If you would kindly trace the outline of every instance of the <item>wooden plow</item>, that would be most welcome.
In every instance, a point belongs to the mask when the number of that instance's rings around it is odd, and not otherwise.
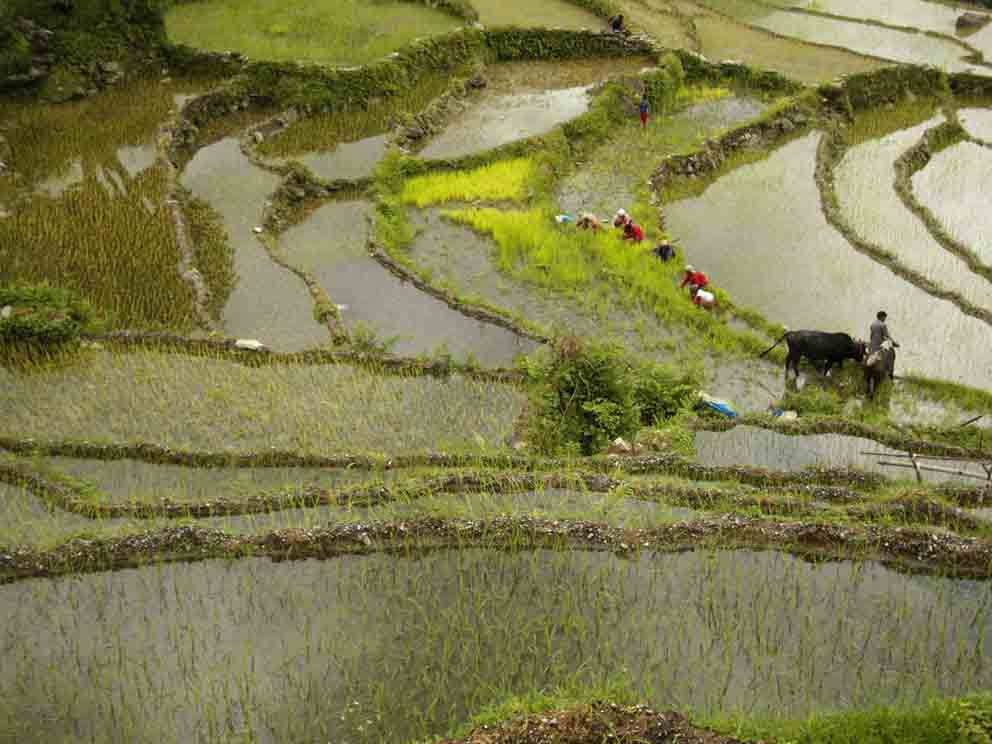
[[[915,472],[918,483],[923,483],[922,472],[933,472],[976,479],[984,481],[992,488],[992,458],[986,459],[973,457],[920,455],[911,452],[905,453],[862,452],[861,455],[875,456],[879,458],[878,464],[884,466],[912,468]],[[959,468],[947,467],[925,463],[928,461],[970,463],[978,464],[984,470],[984,475],[974,471],[963,470]],[[898,461],[882,459],[883,458],[898,458]]]

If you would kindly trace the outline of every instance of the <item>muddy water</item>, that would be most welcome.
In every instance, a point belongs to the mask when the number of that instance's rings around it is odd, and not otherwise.
[[[327,330],[313,319],[313,305],[306,286],[300,279],[273,262],[253,232],[261,217],[265,201],[278,185],[279,177],[253,165],[241,152],[237,138],[229,137],[198,151],[182,173],[182,184],[208,203],[221,214],[233,250],[238,279],[222,312],[223,331],[229,336],[259,340],[275,350],[290,351],[325,345],[330,341]]]
[[[696,432],[695,439],[697,459],[702,464],[715,466],[744,465],[782,471],[793,471],[812,466],[829,467],[853,467],[865,471],[879,473],[893,479],[916,479],[913,469],[878,465],[879,458],[861,454],[867,452],[890,454],[906,454],[867,439],[833,434],[798,436],[788,436],[772,431],[750,426],[738,426],[727,432]],[[975,483],[973,479],[925,471],[924,482],[933,483],[952,481]],[[975,465],[961,468],[982,476],[982,469]],[[927,461],[939,467],[949,467],[947,462]],[[886,458],[890,463],[900,458]]]
[[[785,11],[770,11],[746,0],[707,0],[704,4],[723,9],[753,25],[777,33],[805,41],[845,48],[854,52],[903,63],[938,66],[950,72],[968,71],[989,74],[992,70],[965,62],[963,57],[970,53],[966,48],[951,41],[918,33],[905,32],[852,21],[845,21]]]
[[[902,264],[924,275],[946,289],[957,292],[970,302],[987,310],[992,310],[992,283],[971,271],[964,261],[948,251],[933,238],[923,221],[907,210],[895,191],[893,162],[919,140],[926,130],[943,121],[940,117],[914,127],[896,132],[880,139],[866,142],[848,150],[836,170],[835,180],[839,203],[844,217],[859,236],[894,253]]]
[[[735,170],[712,184],[701,196],[667,205],[668,228],[679,237],[689,259],[705,270],[716,285],[725,289],[737,303],[756,308],[769,318],[795,329],[803,328],[847,332],[863,338],[880,307],[888,311],[890,332],[901,343],[896,373],[914,372],[986,388],[992,378],[992,347],[988,325],[964,315],[951,303],[936,299],[894,275],[883,266],[856,251],[825,221],[813,172],[820,133],[813,133],[779,148],[764,161]]]
[[[38,499],[24,488],[0,482],[0,546],[6,546],[36,544],[54,536],[61,530],[76,530],[88,525],[89,520],[75,515],[68,515],[59,511],[52,512]]]
[[[992,584],[899,574],[870,561],[813,564],[773,552],[721,551],[630,555],[542,551],[508,552],[474,549],[431,553],[411,558],[376,555],[275,563],[261,558],[168,565],[0,586],[2,668],[0,672],[0,726],[21,743],[69,739],[114,742],[180,742],[251,737],[255,741],[403,741],[441,733],[492,700],[493,688],[515,695],[573,680],[594,681],[624,669],[640,698],[664,708],[801,716],[813,711],[915,701],[989,687],[992,674],[983,640],[992,623]]]
[[[880,68],[884,64],[845,50],[808,45],[797,40],[779,37],[765,31],[738,23],[724,16],[703,11],[693,18],[701,53],[709,59],[720,60],[732,59],[767,69],[772,69],[808,84],[814,84],[833,79],[844,74],[854,74]]]
[[[308,488],[334,489],[370,479],[368,472],[315,468],[271,468],[267,467],[245,468],[190,468],[174,465],[149,463],[133,460],[102,461],[63,457],[37,459],[39,464],[80,479],[96,487],[112,501],[157,501],[160,497],[175,500],[201,502],[219,498],[238,499],[265,493],[292,493]]]
[[[319,178],[331,181],[342,179],[351,180],[369,177],[388,149],[388,135],[384,134],[366,138],[353,142],[339,144],[333,151],[308,153],[291,158],[302,163]]]
[[[536,345],[499,326],[481,322],[457,312],[446,304],[396,277],[368,255],[365,244],[367,237],[367,219],[372,206],[363,201],[330,203],[320,208],[305,222],[287,231],[280,242],[288,260],[312,273],[334,303],[343,306],[341,314],[346,325],[353,328],[360,324],[372,327],[380,337],[400,337],[392,350],[399,354],[428,353],[444,344],[455,358],[463,360],[471,355],[484,364],[503,365],[511,363],[515,356],[531,352]]]
[[[558,125],[584,114],[589,108],[588,85],[557,90],[549,90],[541,92],[498,95],[494,97],[485,96],[457,116],[442,133],[433,139],[419,154],[423,159],[452,158],[479,152],[518,140],[546,133]]]
[[[959,119],[962,125],[968,132],[972,136],[987,143],[992,143],[992,108],[966,108],[958,111]]]
[[[988,197],[985,186],[992,183],[992,149],[969,142],[961,142],[936,154],[927,165],[913,177],[913,189],[919,201],[933,213],[951,235],[973,251],[984,264],[992,265],[992,214],[988,208]],[[985,292],[992,292],[992,285]]]
[[[950,6],[923,0],[881,0],[868,4],[853,0],[773,0],[773,4],[785,7],[795,7],[849,17],[873,20],[896,26],[901,26],[939,32],[951,36],[956,36],[956,20],[963,12]]]

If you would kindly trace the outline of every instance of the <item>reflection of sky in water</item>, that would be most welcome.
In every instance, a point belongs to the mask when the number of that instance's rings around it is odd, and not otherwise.
[[[313,274],[333,302],[347,307],[341,314],[345,324],[353,328],[358,322],[371,326],[384,337],[400,336],[393,350],[401,355],[429,352],[443,344],[459,360],[471,355],[486,365],[509,365],[518,354],[531,352],[535,344],[501,327],[470,318],[392,274],[368,255],[365,245],[369,203],[356,201],[331,203],[321,207],[303,223],[288,230],[280,241],[287,260]]]
[[[992,143],[992,108],[969,108],[958,110],[959,121],[970,135],[987,143]]]
[[[608,675],[622,668],[645,702],[666,708],[802,716],[818,711],[922,700],[986,688],[992,683],[981,640],[989,630],[992,583],[903,575],[872,562],[841,561],[813,564],[772,552],[715,550],[668,554],[465,550],[402,556],[375,555],[284,562],[256,559],[171,564],[49,580],[33,580],[0,587],[0,604],[7,620],[0,628],[6,663],[0,668],[0,692],[18,717],[7,727],[28,743],[75,737],[108,741],[227,739],[250,727],[258,741],[405,741],[441,733],[492,699],[492,689],[526,690],[552,687],[578,674]],[[225,711],[208,737],[209,711]]]
[[[706,270],[712,281],[743,306],[750,306],[790,328],[845,332],[864,338],[879,308],[888,311],[890,331],[901,344],[896,373],[912,372],[986,388],[992,376],[992,329],[980,320],[964,315],[950,302],[936,299],[856,250],[828,223],[822,212],[814,173],[819,133],[812,133],[775,150],[766,160],[736,169],[709,186],[701,196],[669,204],[665,209],[668,229],[679,238],[689,260]]]
[[[253,231],[261,217],[265,201],[276,189],[280,180],[278,176],[254,165],[242,154],[237,137],[229,137],[199,150],[181,174],[182,184],[220,213],[234,251],[235,267],[238,279],[222,314],[225,333],[236,337],[256,339],[276,350],[293,351],[325,345],[329,340],[328,331],[313,318],[312,303],[307,287],[302,280],[273,262]]]
[[[920,203],[931,211],[952,236],[974,252],[982,263],[992,266],[992,212],[989,208],[987,186],[992,183],[992,147],[981,146],[970,142],[961,142],[934,155],[924,168],[913,176],[913,189]],[[987,292],[992,292],[992,285],[986,283]]]
[[[384,134],[348,143],[342,143],[330,152],[319,152],[293,156],[286,160],[296,160],[304,164],[319,178],[331,181],[339,179],[353,180],[370,176],[378,163],[386,153],[389,136]]]
[[[456,157],[496,147],[507,143],[548,132],[556,126],[579,116],[589,109],[588,92],[590,85],[543,92],[484,97],[455,118],[444,131],[430,142],[419,154],[425,158],[443,158]]]
[[[800,436],[789,436],[772,431],[750,426],[738,426],[726,432],[699,431],[695,436],[696,459],[703,464],[713,466],[744,465],[774,470],[795,471],[810,466],[837,467],[852,467],[885,475],[893,479],[915,479],[913,469],[879,465],[879,459],[887,459],[861,454],[867,452],[905,455],[904,451],[892,449],[868,439],[832,434]],[[968,471],[984,477],[984,473],[979,465],[927,460],[925,464]],[[960,481],[966,483],[980,483],[974,479],[932,472],[924,472],[924,482]],[[890,457],[887,461],[901,461]]]
[[[971,271],[967,264],[936,241],[924,222],[908,211],[894,188],[894,163],[904,152],[917,143],[927,130],[943,122],[943,116],[938,116],[925,123],[853,147],[846,152],[835,172],[836,192],[843,217],[860,237],[893,253],[902,264],[932,280],[944,289],[956,292],[976,306],[992,311],[992,285],[983,277]]]
[[[970,72],[988,75],[992,71],[963,61],[963,57],[969,54],[968,50],[948,40],[933,37],[920,33],[910,33],[857,22],[850,22],[803,14],[780,11],[772,11],[765,15],[748,19],[752,24],[780,34],[811,42],[842,47],[855,52],[903,63],[941,67],[950,72]]]

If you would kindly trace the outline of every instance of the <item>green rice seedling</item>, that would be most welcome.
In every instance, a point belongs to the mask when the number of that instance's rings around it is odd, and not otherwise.
[[[713,315],[693,306],[685,292],[678,290],[679,266],[658,261],[646,246],[652,244],[648,241],[641,245],[627,243],[611,232],[586,232],[556,225],[552,211],[546,208],[536,208],[526,211],[504,211],[493,209],[465,209],[446,212],[447,218],[492,236],[499,251],[496,261],[501,270],[537,285],[580,292],[602,277],[619,290],[630,304],[643,303],[652,308],[660,320],[687,326],[702,334],[718,348],[753,352],[762,350],[763,341],[752,335],[730,328]],[[658,233],[649,221],[644,220],[648,236]]]
[[[445,91],[452,77],[457,76],[458,72],[443,74],[431,70],[419,75],[414,85],[396,95],[387,96],[381,103],[372,107],[318,114],[298,120],[276,136],[267,139],[257,146],[258,152],[264,155],[276,157],[289,157],[309,152],[332,150],[339,144],[385,133],[403,116],[420,111]]]
[[[9,164],[16,176],[2,179],[0,186],[13,207],[9,217],[0,221],[0,281],[48,282],[77,292],[117,327],[188,328],[194,323],[192,290],[178,274],[179,250],[169,209],[165,203],[167,183],[164,169],[156,163],[155,132],[172,107],[173,86],[138,82],[80,102],[61,105],[7,104],[10,124],[7,135],[14,155]]]
[[[148,441],[181,448],[205,450],[224,449],[261,450],[270,447],[306,452],[478,451],[478,434],[490,449],[501,449],[523,402],[523,393],[509,385],[479,382],[454,375],[448,379],[384,376],[349,366],[292,366],[250,367],[216,359],[163,354],[94,352],[74,366],[40,375],[0,368],[0,407],[5,413],[3,429],[8,436],[113,441]]]
[[[229,0],[214,0],[206,3],[174,4],[167,10],[165,20],[167,33],[172,41],[198,48],[217,51],[236,50],[256,59],[343,65],[363,64],[385,56],[414,39],[447,32],[463,24],[460,19],[421,3],[400,2],[393,0],[371,3],[360,0],[320,0],[287,12],[286,4],[272,0],[254,0],[248,4]]]
[[[405,182],[402,193],[402,203],[415,205],[420,208],[449,201],[522,201],[528,197],[530,184],[535,176],[535,163],[529,158],[518,158],[485,165],[470,171],[442,171],[412,178]]]

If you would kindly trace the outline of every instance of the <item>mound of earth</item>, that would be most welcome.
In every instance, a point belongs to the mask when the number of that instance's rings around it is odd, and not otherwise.
[[[444,741],[440,744],[600,744],[607,742],[616,744],[742,744],[739,740],[692,726],[685,717],[675,712],[659,713],[645,706],[624,707],[615,704],[596,703],[565,710],[541,713],[493,726],[482,726],[473,730],[465,739]]]

